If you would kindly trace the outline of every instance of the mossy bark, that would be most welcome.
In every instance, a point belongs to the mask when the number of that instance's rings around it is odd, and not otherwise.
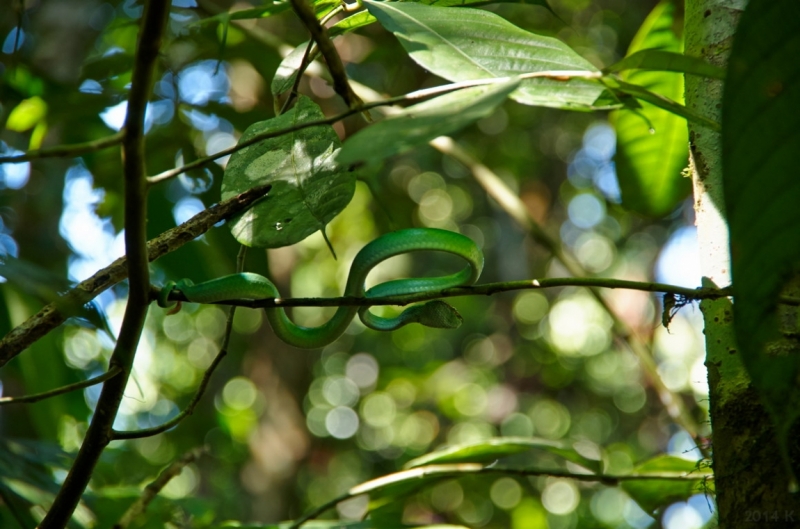
[[[789,480],[768,414],[750,383],[740,358],[734,337],[732,307],[728,299],[701,302],[705,325],[706,361],[708,372],[713,459],[719,526],[730,529],[767,524],[774,527],[800,527],[800,495],[789,493]],[[730,282],[730,257],[722,185],[722,164],[720,135],[704,127],[689,124],[690,156],[701,263],[704,286],[727,286]],[[685,52],[722,67],[726,65],[738,20],[747,0],[686,0]],[[715,120],[720,120],[723,83],[715,80],[686,76],[686,105],[694,111]]]

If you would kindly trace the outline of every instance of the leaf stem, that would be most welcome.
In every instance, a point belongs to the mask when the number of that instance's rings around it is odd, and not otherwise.
[[[32,395],[16,397],[4,397],[0,398],[0,406],[10,404],[33,403],[66,393],[86,388],[103,382],[119,374],[122,370],[117,366],[113,366],[107,371],[101,375],[82,381],[64,386],[51,390]]]

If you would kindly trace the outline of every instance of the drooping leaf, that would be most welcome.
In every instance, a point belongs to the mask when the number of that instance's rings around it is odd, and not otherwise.
[[[657,217],[665,215],[690,193],[691,181],[682,176],[681,172],[688,162],[688,128],[685,120],[650,103],[641,101],[642,108],[636,111],[625,109],[614,111],[610,118],[617,135],[617,147],[615,161],[623,205],[629,209],[645,215]],[[629,57],[634,57],[639,50],[659,50],[677,53],[683,52],[682,38],[674,32],[675,7],[672,2],[664,0],[655,7],[640,28],[629,49]],[[675,73],[644,70],[626,70],[622,77],[623,81],[638,85],[678,102],[683,102],[683,76]]]
[[[271,94],[276,95],[284,93],[292,87],[309,43],[307,41],[294,48],[294,50],[284,57],[276,71],[271,83]],[[314,55],[310,54],[309,60],[313,59]]]
[[[734,315],[736,337],[743,361],[757,390],[774,418],[780,444],[785,448],[789,429],[800,414],[800,354],[795,341],[779,340],[776,298],[789,277],[797,274],[800,255],[800,182],[798,177],[797,158],[800,147],[800,60],[800,4],[791,0],[752,0],[742,15],[731,53],[723,100],[722,156],[725,204],[730,232],[733,283],[735,292]],[[796,316],[791,316],[792,323],[796,325]]]
[[[516,81],[480,86],[456,91],[407,108],[400,112],[360,131],[346,141],[337,160],[340,164],[345,165],[361,162],[371,163],[408,150],[442,135],[450,134],[480,119],[489,116],[520,84]]]
[[[295,244],[325,226],[350,202],[355,189],[355,173],[338,166],[335,162],[341,143],[332,126],[326,125],[308,128],[259,142],[234,153],[231,157],[224,173],[222,185],[222,200],[229,198],[257,185],[271,184],[272,188],[267,198],[259,203],[232,222],[230,228],[235,238],[243,245],[272,248]],[[246,141],[261,133],[284,129],[300,123],[324,119],[320,107],[307,98],[300,96],[294,108],[278,117],[251,125],[244,133],[240,141]]]
[[[652,479],[623,480],[620,485],[642,509],[651,514],[658,508],[677,501],[683,501],[696,494],[709,492],[711,472],[709,468],[698,468],[698,463],[674,456],[662,455],[649,460],[636,466],[632,474],[643,478],[652,475]],[[683,480],[669,479],[662,479],[666,477],[681,478],[681,477],[696,478]]]
[[[586,458],[564,443],[542,439],[522,437],[502,437],[490,439],[476,443],[457,445],[416,458],[406,463],[405,468],[413,468],[429,464],[454,463],[470,462],[475,463],[492,461],[500,458],[528,451],[532,449],[540,449],[596,472],[600,471],[600,462]]]
[[[668,71],[686,73],[710,78],[723,79],[726,71],[699,58],[686,55],[672,51],[668,51],[660,49],[643,49],[633,53],[616,63],[604,69],[605,72],[613,73],[633,69]]]
[[[468,8],[451,9],[410,3],[382,2],[363,0],[369,10],[385,28],[395,34],[412,59],[421,66],[450,81],[458,81],[502,77],[513,77],[524,73],[544,71],[573,71],[598,72],[595,67],[559,40],[530,33],[512,24],[494,13]],[[525,80],[511,97],[522,104],[571,109],[590,109],[604,90],[598,83],[577,79],[566,81],[540,78]]]

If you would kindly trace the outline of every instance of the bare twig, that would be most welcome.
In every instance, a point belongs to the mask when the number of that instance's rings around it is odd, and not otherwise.
[[[80,306],[88,302],[104,291],[127,277],[127,259],[122,257],[95,273],[62,296],[59,302],[49,303],[36,314],[8,333],[0,342],[0,368],[37,340],[64,322],[69,315],[59,308]],[[165,232],[148,242],[147,247],[149,261],[154,261],[166,254],[174,251],[211,229],[215,224],[233,217],[249,207],[268,192],[271,186],[267,185],[254,188],[210,207],[204,210],[182,224]]]
[[[138,40],[126,116],[123,143],[123,154],[125,243],[129,282],[128,302],[117,342],[109,366],[121,368],[121,373],[105,382],[80,450],[52,506],[40,524],[40,529],[60,529],[66,526],[88,483],[100,456],[111,439],[110,433],[120,405],[142,331],[149,302],[149,263],[146,233],[147,211],[147,186],[144,150],[144,120],[147,103],[152,87],[156,62],[171,3],[167,0],[152,0],[145,5]]]
[[[202,447],[194,449],[187,453],[163,470],[155,480],[147,485],[142,494],[126,511],[120,519],[113,527],[113,529],[126,529],[136,518],[144,513],[149,505],[163,488],[175,477],[179,475],[184,468],[195,461],[201,456],[207,452],[207,448]]]
[[[33,403],[55,396],[82,389],[101,383],[121,373],[121,368],[114,366],[101,375],[82,381],[57,388],[56,389],[32,395],[16,397],[4,397],[0,398],[0,406],[10,404]]]
[[[311,35],[319,50],[325,59],[332,77],[334,90],[342,97],[350,109],[361,107],[361,101],[350,86],[344,66],[336,49],[329,37],[326,29],[317,19],[313,10],[306,0],[291,0],[292,7]]]
[[[380,306],[391,305],[402,306],[423,301],[444,298],[483,295],[490,296],[498,293],[523,290],[565,287],[590,287],[633,290],[674,294],[690,300],[715,299],[731,296],[730,289],[703,288],[694,289],[661,283],[632,281],[616,279],[584,277],[569,277],[565,278],[549,278],[491,283],[479,285],[454,287],[440,290],[434,290],[401,295],[366,298],[368,297],[346,296],[331,298],[282,298],[225,300],[214,304],[250,307],[256,308],[295,307],[370,306]],[[170,292],[169,301],[190,301],[177,289]]]
[[[5,156],[0,156],[0,164],[11,163],[21,163],[37,159],[52,157],[72,157],[104,149],[121,143],[125,130],[121,130],[117,133],[107,137],[82,143],[67,145],[62,145],[39,149],[29,151],[19,155]]]
[[[431,482],[432,478],[437,479],[455,478],[467,475],[482,474],[496,474],[522,476],[541,476],[570,479],[585,482],[598,482],[611,486],[627,481],[659,480],[664,481],[699,481],[707,475],[695,476],[685,473],[633,474],[624,475],[584,474],[553,470],[530,468],[507,468],[488,466],[476,463],[456,463],[424,466],[387,475],[358,485],[350,489],[345,493],[319,506],[292,523],[287,529],[298,529],[306,522],[315,518],[345,500],[363,494],[377,492],[400,482],[412,482],[418,480],[417,486],[422,486]]]

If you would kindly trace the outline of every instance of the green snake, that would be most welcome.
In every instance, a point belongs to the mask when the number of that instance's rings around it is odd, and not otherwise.
[[[480,276],[484,261],[483,254],[471,239],[455,232],[430,228],[414,228],[387,233],[369,243],[358,252],[351,266],[344,294],[346,296],[372,298],[433,291],[454,287],[474,284]],[[414,321],[430,327],[453,328],[460,326],[461,318],[453,308],[444,302],[436,300],[407,308],[395,318],[384,318],[371,314],[369,307],[340,306],[328,322],[318,327],[309,328],[296,325],[288,317],[283,308],[265,308],[266,315],[276,335],[287,344],[302,348],[318,348],[333,342],[343,333],[357,313],[366,326],[376,330],[394,330]],[[210,303],[242,299],[261,300],[281,297],[276,287],[269,279],[255,273],[239,273],[196,284],[186,278],[178,282],[169,282],[162,288],[158,297],[158,304],[164,308],[176,304],[169,300],[170,293],[177,288],[189,302]],[[393,256],[411,252],[429,250],[447,252],[467,260],[468,266],[456,273],[440,277],[393,280],[379,284],[366,291],[364,284],[368,273],[379,263]]]

